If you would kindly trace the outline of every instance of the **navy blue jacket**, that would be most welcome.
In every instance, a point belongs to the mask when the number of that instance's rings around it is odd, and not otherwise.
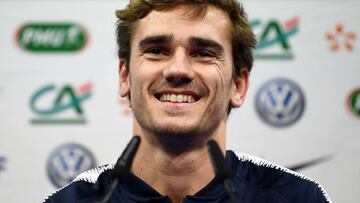
[[[237,190],[236,194],[242,203],[331,203],[330,199],[322,187],[314,181],[304,176],[289,170],[256,157],[248,155],[236,154],[231,151],[227,151],[226,158],[234,172],[233,181]],[[49,196],[44,203],[93,203],[101,199],[108,190],[111,183],[111,172],[114,165],[106,165],[91,170],[82,174],[75,179],[72,183]],[[169,197],[161,195],[151,187],[133,174],[129,173],[122,183],[118,185],[111,197],[108,203],[171,203]],[[184,197],[183,203],[232,203],[229,195],[221,183],[215,177],[208,185],[194,195]]]

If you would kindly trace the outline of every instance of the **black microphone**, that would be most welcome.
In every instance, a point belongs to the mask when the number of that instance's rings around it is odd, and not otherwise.
[[[237,198],[235,194],[236,190],[231,179],[232,177],[232,172],[227,162],[226,161],[224,156],[218,144],[213,140],[209,140],[207,143],[208,150],[213,168],[216,176],[222,183],[224,186],[227,192],[229,193],[230,197],[234,203],[241,203],[239,199]]]
[[[116,187],[124,178],[129,172],[134,158],[140,144],[141,140],[139,136],[133,136],[133,137],[117,161],[115,165],[111,175],[112,179],[112,183],[108,191],[103,198],[103,199],[96,203],[106,203],[110,198],[113,192]]]

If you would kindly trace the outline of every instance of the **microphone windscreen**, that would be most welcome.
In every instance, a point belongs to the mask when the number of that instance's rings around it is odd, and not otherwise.
[[[117,179],[118,179],[120,183],[122,179],[127,175],[129,171],[134,158],[138,148],[140,144],[140,137],[138,136],[134,136],[129,143],[117,161],[114,167],[112,174],[112,178]]]

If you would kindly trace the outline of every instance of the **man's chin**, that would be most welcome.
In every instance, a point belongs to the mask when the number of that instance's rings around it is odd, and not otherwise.
[[[155,127],[154,132],[155,135],[163,137],[172,137],[176,138],[189,137],[193,137],[198,135],[198,128],[196,127],[177,126],[171,126],[167,125],[169,126],[159,126]]]
[[[207,139],[206,135],[200,133],[198,128],[175,127],[171,128],[168,127],[164,128],[157,128],[154,133],[158,141],[162,147],[167,153],[175,155],[179,155],[185,152],[187,152],[201,148],[203,148]]]

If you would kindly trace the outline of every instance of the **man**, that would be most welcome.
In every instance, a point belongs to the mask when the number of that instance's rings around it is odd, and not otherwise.
[[[217,202],[228,203],[232,202],[224,187],[215,176],[205,143],[211,139],[216,140],[225,154],[226,132],[226,124],[231,108],[240,107],[244,101],[248,87],[249,74],[253,60],[251,49],[255,47],[256,41],[248,22],[243,8],[234,0],[132,0],[126,9],[116,13],[119,18],[117,33],[120,63],[119,67],[120,87],[120,96],[128,97],[134,115],[133,126],[133,134],[141,137],[142,141],[133,163],[131,171],[117,187],[108,202],[175,202]],[[322,203],[331,201],[318,183],[288,170],[259,159],[245,156],[238,156],[230,151],[226,151],[226,158],[233,172],[232,180],[235,186],[237,198],[244,203]],[[92,202],[100,200],[110,188],[112,165],[108,165],[83,174],[69,185],[51,196],[46,202]]]

